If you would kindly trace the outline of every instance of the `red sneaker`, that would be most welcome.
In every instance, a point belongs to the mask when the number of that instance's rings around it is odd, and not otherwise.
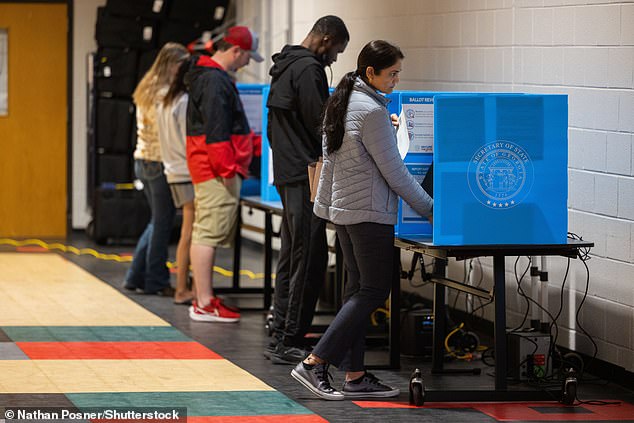
[[[239,312],[233,310],[224,305],[224,303],[217,297],[211,299],[210,303],[204,307],[199,307],[194,299],[189,309],[189,315],[192,320],[204,322],[223,322],[228,323],[240,321],[240,316]]]
[[[231,309],[224,305],[221,299],[216,297],[217,298],[212,298],[208,305],[204,307],[198,307],[195,300],[194,300],[189,308],[189,317],[193,320],[200,322],[209,322],[232,323],[240,320],[240,313],[237,313],[238,309]]]

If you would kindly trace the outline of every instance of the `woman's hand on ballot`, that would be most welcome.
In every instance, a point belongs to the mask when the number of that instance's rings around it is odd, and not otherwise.
[[[398,115],[393,113],[393,114],[390,115],[392,125],[393,125],[395,129],[398,129],[399,125],[399,120]]]

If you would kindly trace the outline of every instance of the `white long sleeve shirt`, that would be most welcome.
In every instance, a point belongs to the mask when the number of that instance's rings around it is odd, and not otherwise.
[[[191,182],[191,178],[187,164],[186,151],[186,112],[188,100],[188,95],[184,92],[181,96],[174,100],[168,108],[164,108],[161,102],[157,107],[157,115],[158,131],[161,151],[161,155],[168,183],[174,183]]]

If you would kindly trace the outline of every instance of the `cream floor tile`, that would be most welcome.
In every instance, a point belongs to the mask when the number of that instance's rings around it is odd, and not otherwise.
[[[227,360],[29,360],[0,360],[0,385],[3,393],[19,392],[28,393],[126,392],[171,392],[194,391],[272,391],[272,388]]]
[[[2,360],[0,363],[0,393],[59,393],[61,392],[53,381],[49,379],[46,375],[37,365],[34,361],[26,360]]]
[[[3,274],[0,278],[0,296],[3,300],[3,306],[0,310],[0,325],[9,326],[73,326],[77,325],[96,326],[129,326],[138,325],[167,326],[166,322],[129,299],[107,284],[57,254],[0,253],[0,266],[3,270]]]

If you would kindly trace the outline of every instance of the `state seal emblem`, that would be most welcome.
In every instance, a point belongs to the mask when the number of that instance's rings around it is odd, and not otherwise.
[[[532,162],[526,151],[520,146],[512,142],[503,140],[498,140],[480,147],[474,154],[470,161],[467,176],[470,189],[475,198],[484,205],[490,208],[501,210],[511,208],[521,203],[526,197],[532,188],[534,173]]]

